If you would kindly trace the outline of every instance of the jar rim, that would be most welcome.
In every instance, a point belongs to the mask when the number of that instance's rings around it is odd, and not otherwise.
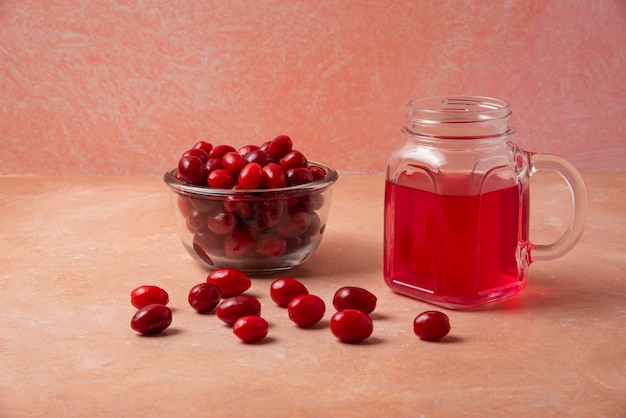
[[[458,95],[451,96],[435,96],[416,99],[412,99],[408,104],[407,118],[410,122],[420,124],[465,123],[495,121],[507,118],[511,115],[510,105],[505,101],[500,99],[484,96]]]

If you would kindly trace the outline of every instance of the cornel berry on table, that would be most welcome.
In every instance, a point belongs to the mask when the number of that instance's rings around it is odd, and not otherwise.
[[[261,301],[256,297],[244,293],[251,287],[251,280],[247,274],[235,268],[222,268],[213,271],[207,276],[206,281],[192,287],[188,295],[189,305],[200,314],[208,314],[213,311],[216,317],[231,327],[235,336],[248,345],[262,341],[268,334],[269,324],[261,315]],[[337,290],[333,297],[333,305],[337,311],[332,315],[329,326],[331,333],[342,343],[359,343],[369,338],[374,330],[374,322],[369,314],[375,310],[377,299],[374,294],[358,286],[346,286]],[[322,298],[311,293],[303,283],[292,277],[283,277],[273,281],[269,286],[269,294],[272,301],[282,308],[286,308],[288,319],[300,328],[309,328],[319,324],[326,312],[326,304]],[[144,285],[136,288],[131,292],[131,304],[139,309],[131,319],[131,328],[144,335],[159,334],[172,324],[172,311],[165,305],[170,301],[166,291],[155,285]],[[436,341],[447,335],[450,330],[449,318],[440,311],[426,311],[415,317],[413,324],[415,334],[425,341]]]

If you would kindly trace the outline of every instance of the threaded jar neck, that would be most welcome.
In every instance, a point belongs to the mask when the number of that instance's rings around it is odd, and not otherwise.
[[[508,125],[511,111],[508,103],[502,100],[493,98],[476,96],[439,96],[413,100],[409,102],[406,116],[407,124],[404,129],[405,133],[420,136],[443,139],[477,139],[511,135],[513,130]]]

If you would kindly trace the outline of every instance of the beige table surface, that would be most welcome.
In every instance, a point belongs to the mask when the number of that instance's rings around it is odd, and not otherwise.
[[[207,272],[188,258],[176,235],[166,188],[160,177],[0,177],[0,417],[77,417],[318,416],[322,417],[559,416],[583,417],[626,416],[626,178],[623,172],[586,172],[591,204],[586,232],[577,247],[561,259],[532,264],[528,287],[514,299],[470,311],[448,311],[453,330],[439,343],[422,342],[412,333],[412,318],[432,306],[392,293],[382,282],[383,176],[341,176],[335,187],[327,232],[317,253],[299,267],[281,275],[254,278],[249,293],[260,298],[271,333],[261,345],[244,345],[213,315],[198,315],[186,304],[189,288],[205,280]],[[365,344],[349,345],[338,342],[328,329],[334,291],[345,285],[360,285],[378,295],[374,334]],[[269,283],[278,276],[297,277],[328,303],[324,321],[316,328],[302,331],[290,322],[285,310],[274,305],[269,297]],[[532,231],[537,241],[555,236],[568,219],[568,190],[552,175],[535,176],[532,191]],[[158,337],[141,337],[128,327],[135,310],[129,303],[129,291],[141,284],[156,284],[169,291],[174,318],[171,328]]]

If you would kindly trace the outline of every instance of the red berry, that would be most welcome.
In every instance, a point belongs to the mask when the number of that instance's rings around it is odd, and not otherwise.
[[[290,137],[286,135],[279,135],[270,142],[267,148],[267,151],[272,158],[278,160],[284,156],[291,151],[292,147],[292,141]]]
[[[231,233],[234,229],[237,223],[237,217],[231,212],[227,211],[223,209],[221,209],[208,215],[206,221],[208,229],[212,232],[219,235],[225,235]]]
[[[247,145],[238,149],[237,152],[239,154],[243,157],[244,157],[251,152],[259,149],[259,146],[253,145]]]
[[[285,205],[283,200],[267,200],[259,202],[258,207],[259,215],[265,227],[272,227],[278,224],[282,217],[285,209]]]
[[[194,208],[198,211],[204,213],[208,213],[218,209],[221,205],[221,201],[218,200],[199,197],[189,197],[190,201]]]
[[[208,174],[207,181],[208,185],[213,188],[226,189],[231,189],[235,184],[235,178],[229,171],[222,169],[217,169],[212,171]]]
[[[235,321],[233,325],[233,333],[245,343],[250,344],[256,343],[264,339],[268,332],[268,325],[267,321],[259,316],[249,315],[240,318]]]
[[[262,167],[262,186],[269,189],[274,188],[281,188],[286,186],[286,179],[285,174],[282,168],[278,164],[274,163],[269,163]]]
[[[172,312],[167,306],[159,304],[150,304],[139,309],[131,319],[131,328],[140,333],[146,335],[150,335],[158,333],[169,327],[172,321]]]
[[[206,231],[199,231],[194,234],[193,241],[193,248],[195,253],[206,263],[210,265],[215,265],[210,256],[221,256],[225,253],[223,252],[224,240],[222,236]]]
[[[287,306],[289,318],[299,327],[303,328],[307,328],[312,326],[319,322],[323,317],[325,312],[325,304],[321,298],[316,295],[307,294],[294,297]]]
[[[370,317],[365,312],[354,309],[346,309],[335,313],[331,318],[330,327],[332,333],[341,341],[347,343],[355,343],[360,342],[368,338],[373,333],[373,323]]]
[[[287,171],[286,174],[287,186],[293,186],[300,185],[309,183],[313,181],[313,175],[309,169],[302,167],[294,168]]]
[[[258,239],[255,246],[255,252],[260,255],[266,257],[277,257],[285,253],[287,246],[286,240],[282,237],[271,235],[265,235]]]
[[[206,282],[216,285],[219,289],[222,297],[226,298],[242,294],[251,287],[251,281],[248,275],[242,271],[234,268],[219,268],[209,273],[206,279]]]
[[[250,218],[254,216],[256,212],[256,207],[255,203],[249,201],[241,200],[237,200],[235,204],[235,211],[238,216],[242,219],[246,219]],[[230,206],[230,201],[229,204]]]
[[[209,158],[213,158],[222,159],[225,154],[229,152],[236,152],[235,148],[229,145],[217,145],[212,148],[212,149],[209,154]]]
[[[296,296],[304,295],[309,293],[304,284],[294,278],[288,277],[278,279],[271,283],[270,288],[270,295],[273,301],[279,306],[285,308]]]
[[[436,311],[425,311],[418,315],[414,320],[414,333],[423,340],[430,341],[436,341],[442,338],[448,334],[450,330],[450,325],[448,316],[442,312]]]
[[[187,196],[179,195],[177,201],[177,207],[181,215],[186,219],[189,215],[194,209],[194,205],[192,204],[191,199]]]
[[[224,252],[227,256],[236,258],[241,257],[246,255],[254,249],[256,238],[253,232],[248,228],[244,226],[236,226],[232,232],[232,233],[225,236],[224,245]]]
[[[273,162],[272,158],[265,150],[260,149],[254,150],[245,155],[244,160],[248,163],[256,163],[263,167],[264,166],[272,162]]]
[[[333,300],[333,304],[337,311],[348,309],[354,309],[362,311],[367,314],[368,314],[374,311],[376,306],[377,300],[376,296],[370,292],[362,288],[353,286],[345,286],[336,291]]]
[[[206,228],[206,214],[201,212],[194,208],[188,215],[186,219],[187,227],[191,232],[195,232]]]
[[[190,291],[188,297],[188,301],[191,307],[200,313],[205,313],[214,309],[219,303],[221,299],[221,293],[218,286],[211,283],[201,283],[194,286]]]
[[[296,237],[307,231],[311,224],[312,218],[310,214],[302,210],[294,209],[295,210],[290,210],[284,215],[276,226],[276,231],[282,236],[286,238]]]
[[[287,154],[282,158],[281,158],[279,162],[282,169],[286,172],[291,169],[296,168],[307,167],[308,162],[305,156],[300,151],[293,150]]]
[[[219,304],[216,310],[216,316],[225,323],[232,325],[241,317],[252,315],[259,316],[261,311],[261,305],[258,299],[254,297],[246,295],[240,295],[225,299]]]
[[[239,174],[238,179],[238,184],[241,189],[245,189],[249,190],[256,189],[261,185],[263,172],[262,168],[258,163],[252,162],[245,165]]]
[[[320,180],[325,178],[327,174],[325,170],[319,166],[311,165],[307,167],[311,173],[312,173],[314,181]]]
[[[189,156],[195,156],[199,158],[206,164],[206,163],[209,159],[208,155],[204,150],[197,148],[193,148],[189,150],[188,150],[183,153],[182,157]]]
[[[201,149],[207,153],[207,155],[210,154],[211,151],[213,147],[211,146],[213,145],[205,141],[201,140],[201,141],[196,142],[192,148],[195,149]]]
[[[222,169],[222,159],[212,158],[211,158],[206,162],[205,166],[206,164],[207,173],[210,173],[218,169]]]
[[[139,309],[151,304],[157,304],[166,305],[169,301],[169,297],[166,291],[159,287],[151,285],[144,285],[136,288],[131,291],[131,304],[135,307]]]
[[[205,185],[207,174],[207,170],[204,162],[197,156],[190,155],[181,157],[178,164],[178,175],[184,182],[195,185]]]
[[[222,168],[230,172],[233,176],[237,176],[246,164],[246,163],[242,156],[236,152],[227,152],[222,158]]]
[[[271,142],[272,141],[265,141],[259,148],[259,149],[264,151],[267,152],[269,146]]]

